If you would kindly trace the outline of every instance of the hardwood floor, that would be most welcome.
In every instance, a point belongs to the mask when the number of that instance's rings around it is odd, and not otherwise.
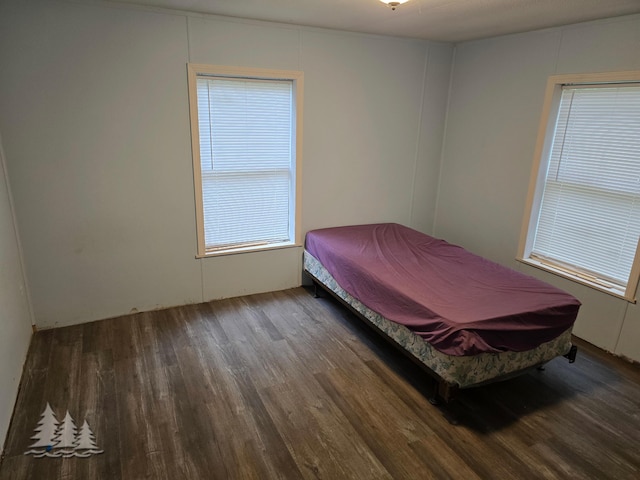
[[[433,407],[427,400],[432,388],[430,378],[329,297],[316,299],[303,288],[140,314],[37,333],[33,338],[0,470],[0,479],[363,479],[523,479],[554,478],[640,479],[640,369],[581,342],[577,362],[572,365],[562,358],[550,362],[544,372],[535,371],[512,380],[462,392],[448,407]],[[25,454],[47,401],[60,422],[68,409],[78,425],[86,418],[103,453],[84,458],[36,458]],[[446,418],[456,416],[460,425],[452,426]]]

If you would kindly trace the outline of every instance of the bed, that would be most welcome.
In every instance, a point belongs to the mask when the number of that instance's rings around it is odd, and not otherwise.
[[[448,402],[457,390],[508,378],[544,364],[555,357],[566,356],[573,363],[577,348],[571,344],[571,333],[580,305],[575,297],[546,283],[473,254],[460,247],[421,233],[402,225],[386,223],[329,228],[309,231],[305,237],[304,270],[316,285],[332,294],[417,363],[437,381],[432,400]]]

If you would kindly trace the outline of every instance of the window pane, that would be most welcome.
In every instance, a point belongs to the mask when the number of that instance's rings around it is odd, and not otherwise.
[[[284,242],[289,240],[289,185],[290,181],[289,170],[252,175],[241,174],[219,175],[212,173],[203,174],[203,193],[205,222],[205,244],[210,245],[229,245],[251,243],[265,243]]]
[[[587,185],[619,191],[623,190],[631,192],[637,191],[640,174],[640,161],[636,158],[640,147],[640,87],[625,87],[603,88],[565,89],[563,92],[556,133],[551,156],[550,175],[555,175],[557,181]]]
[[[538,224],[532,254],[555,260],[626,286],[634,258],[640,227],[640,86],[612,86],[608,87],[565,87],[561,99]]]
[[[292,82],[288,80],[261,80],[237,78],[198,77],[197,84],[204,216],[205,244],[207,249],[240,245],[291,242],[293,201],[293,153],[292,125],[293,117]]]

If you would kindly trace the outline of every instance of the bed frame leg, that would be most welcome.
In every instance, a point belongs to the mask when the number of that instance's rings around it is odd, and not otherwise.
[[[313,297],[316,298],[320,298],[318,286],[318,285],[314,280],[313,285],[314,289],[313,293]]]
[[[454,395],[456,388],[452,386],[446,382],[442,380],[436,380],[434,387],[434,392],[432,396],[428,398],[429,402],[434,405],[446,404],[450,402]]]
[[[437,380],[438,379],[433,379],[433,389],[431,395],[428,396],[428,400],[431,404],[436,406],[442,403],[442,399],[439,396],[439,390],[441,381]]]
[[[576,359],[578,349],[576,345],[572,345],[568,353],[563,356],[568,359],[570,363],[574,363]]]
[[[445,403],[449,403],[453,396],[455,389],[448,383],[444,381],[440,381],[438,384],[438,395]]]
[[[458,389],[458,387],[453,386],[442,380],[435,380],[433,395],[428,398],[429,402],[433,405],[438,406],[446,420],[453,426],[459,425],[459,420],[454,410],[449,409],[450,401],[453,399]]]

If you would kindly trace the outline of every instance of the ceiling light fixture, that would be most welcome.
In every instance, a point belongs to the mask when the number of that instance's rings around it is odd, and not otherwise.
[[[391,10],[395,10],[397,6],[407,2],[409,0],[379,0],[382,2],[388,5],[393,9]]]

